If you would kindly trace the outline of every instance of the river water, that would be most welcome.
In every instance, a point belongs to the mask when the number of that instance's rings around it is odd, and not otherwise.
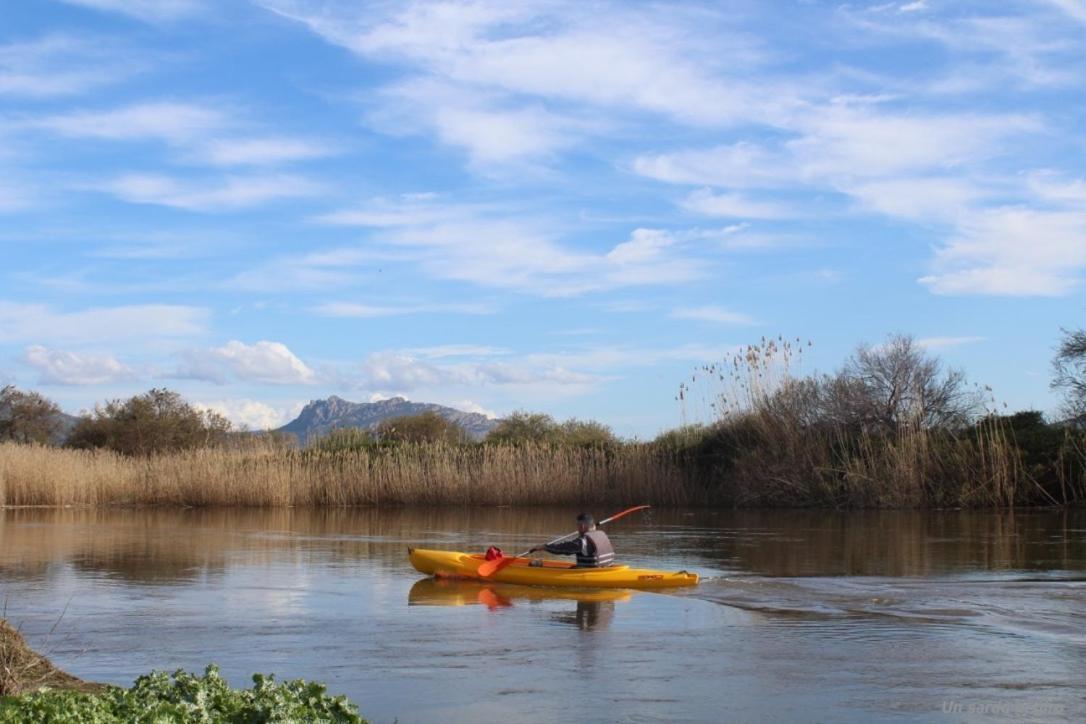
[[[650,511],[615,522],[610,532],[622,561],[646,567],[695,570],[704,577],[699,587],[666,593],[582,591],[432,582],[409,567],[407,546],[472,550],[494,543],[512,552],[571,530],[575,511],[506,509],[403,510],[0,510],[0,594],[7,618],[59,666],[83,678],[125,685],[149,669],[200,669],[215,661],[234,685],[246,686],[253,671],[318,680],[353,699],[373,722],[577,722],[842,721],[1086,721],[1086,511],[993,513],[937,512]]]

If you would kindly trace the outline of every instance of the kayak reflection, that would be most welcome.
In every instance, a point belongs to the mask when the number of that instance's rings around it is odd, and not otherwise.
[[[574,610],[555,613],[551,619],[557,622],[574,625],[583,630],[605,628],[613,620],[615,603],[629,600],[633,594],[630,590],[616,589],[579,589],[539,587],[497,583],[486,583],[468,580],[424,578],[416,582],[409,591],[408,605],[459,606],[484,605],[491,610],[513,607],[519,602],[535,603],[553,600],[577,602]]]

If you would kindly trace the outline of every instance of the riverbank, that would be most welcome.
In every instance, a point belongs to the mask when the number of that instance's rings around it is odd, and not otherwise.
[[[84,681],[57,668],[44,656],[32,650],[27,644],[18,630],[13,627],[4,619],[0,618],[0,697],[14,696],[38,690],[43,687],[59,690],[91,693],[103,691],[106,687],[102,685]]]
[[[1048,424],[1032,413],[988,418],[957,432],[904,427],[887,434],[856,432],[839,425],[808,424],[796,416],[767,411],[736,416],[712,427],[681,429],[652,441],[594,445],[405,443],[340,449],[296,449],[256,438],[242,446],[201,448],[133,457],[103,449],[83,450],[11,443],[0,444],[0,506],[248,506],[259,507],[421,505],[628,505],[631,501],[662,506],[709,507],[946,508],[1007,508],[1019,506],[1070,506],[1086,502],[1086,435]]]
[[[270,721],[322,721],[346,724],[366,724],[348,698],[327,696],[324,685],[299,680],[276,683],[273,677],[254,675],[252,690],[231,689],[214,665],[208,666],[202,677],[179,671],[171,675],[159,671],[138,678],[131,688],[125,689],[84,681],[57,668],[45,657],[31,649],[18,631],[5,620],[0,618],[0,724],[13,724],[29,721],[93,722],[99,724],[134,721],[206,721],[229,722]]]

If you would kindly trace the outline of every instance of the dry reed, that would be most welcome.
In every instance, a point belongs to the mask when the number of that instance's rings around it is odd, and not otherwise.
[[[102,450],[84,451],[5,443],[0,446],[0,506],[115,505],[240,506],[342,506],[396,504],[526,504],[621,503],[632,500],[668,505],[698,503],[684,487],[684,474],[677,462],[648,445],[628,445],[614,450],[541,446],[461,446],[442,444],[406,444],[386,449],[332,452],[287,450],[269,447],[238,450],[203,449],[132,458]]]

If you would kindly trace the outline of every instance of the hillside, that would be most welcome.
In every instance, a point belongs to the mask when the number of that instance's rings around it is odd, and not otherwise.
[[[325,399],[312,401],[305,406],[296,419],[276,431],[294,434],[302,444],[324,435],[333,429],[351,427],[373,429],[384,420],[431,411],[461,426],[475,439],[482,439],[498,422],[479,413],[471,413],[432,403],[413,402],[401,397],[397,397],[370,403],[358,403],[345,400],[336,395]]]

